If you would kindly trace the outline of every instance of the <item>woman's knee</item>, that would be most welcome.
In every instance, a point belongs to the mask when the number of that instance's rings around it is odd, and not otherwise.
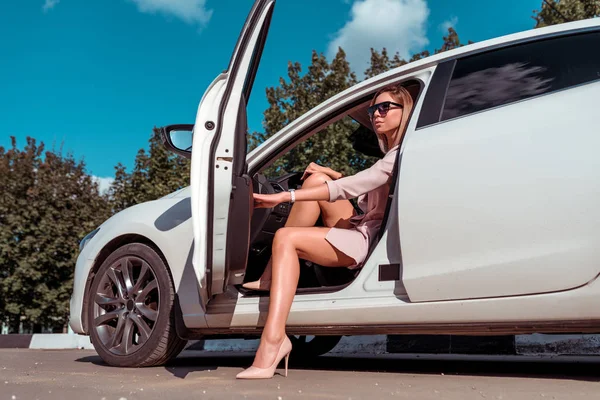
[[[313,187],[318,186],[323,184],[327,181],[332,179],[327,174],[318,172],[320,173],[315,173],[311,174],[308,178],[306,178],[302,186],[302,188]]]
[[[275,236],[273,239],[273,249],[283,246],[290,243],[292,238],[293,233],[293,229],[285,227],[281,228],[279,228],[276,233],[275,231]]]
[[[294,246],[294,241],[297,236],[297,229],[293,227],[282,227],[276,231],[273,241],[273,250],[279,249],[286,246]]]

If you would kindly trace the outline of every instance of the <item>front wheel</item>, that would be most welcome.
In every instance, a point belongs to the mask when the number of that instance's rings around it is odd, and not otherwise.
[[[173,283],[165,263],[155,250],[144,244],[136,243],[123,246],[112,253],[103,263],[95,276],[88,295],[88,317],[91,340],[100,357],[108,364],[121,367],[143,367],[160,365],[177,356],[187,343],[176,335],[174,317],[174,290]]]

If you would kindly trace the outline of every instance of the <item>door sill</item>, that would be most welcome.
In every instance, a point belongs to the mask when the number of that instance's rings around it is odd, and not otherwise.
[[[341,285],[321,287],[315,288],[297,288],[295,295],[319,294],[323,294],[332,293],[340,291],[350,285],[352,282]],[[269,291],[256,291],[243,288],[241,285],[235,285],[234,288],[245,297],[269,297]]]
[[[413,334],[436,335],[461,335],[476,336],[530,334],[536,333],[553,334],[575,333],[580,334],[600,332],[600,320],[573,321],[569,321],[511,322],[495,323],[411,324],[385,325],[346,326],[286,326],[286,334],[293,335],[376,335],[382,334],[391,335]],[[187,339],[198,339],[210,335],[228,335],[260,336],[263,327],[240,327],[238,328],[190,329],[187,333]]]

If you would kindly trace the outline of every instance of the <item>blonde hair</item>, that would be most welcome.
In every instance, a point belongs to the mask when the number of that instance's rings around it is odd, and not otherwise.
[[[397,130],[392,137],[392,145],[388,148],[387,140],[385,135],[376,133],[380,148],[384,154],[388,152],[390,148],[397,146],[401,141],[406,131],[409,119],[414,103],[412,97],[406,88],[399,84],[386,87],[377,92],[371,101],[370,106],[374,105],[378,96],[383,93],[389,93],[396,101],[398,103],[403,105],[402,118]]]

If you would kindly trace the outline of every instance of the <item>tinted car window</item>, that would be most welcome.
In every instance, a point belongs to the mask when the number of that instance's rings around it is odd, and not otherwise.
[[[600,32],[596,32],[529,43],[473,56],[458,60],[449,86],[441,120],[446,120],[566,88],[600,79]]]

